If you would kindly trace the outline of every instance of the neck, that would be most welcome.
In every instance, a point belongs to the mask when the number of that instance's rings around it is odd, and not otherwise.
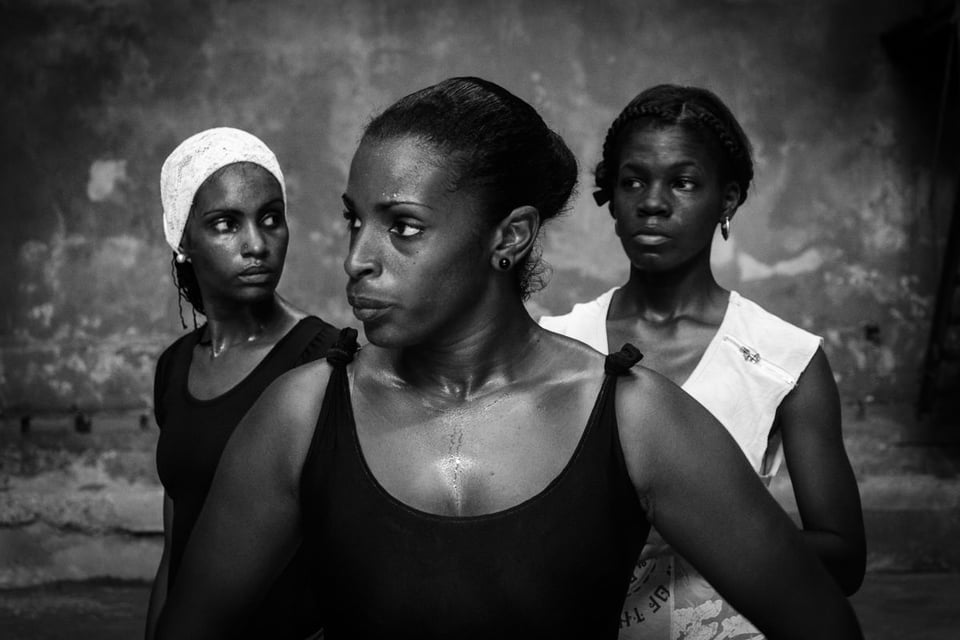
[[[689,261],[671,270],[651,272],[631,267],[629,279],[621,289],[611,313],[611,318],[642,317],[655,322],[668,322],[680,317],[701,317],[724,299],[726,292],[716,281],[710,267],[710,253],[709,248]]]
[[[524,375],[523,367],[529,367],[530,358],[525,356],[538,344],[538,327],[530,317],[519,297],[514,294],[502,301],[495,313],[479,314],[473,317],[482,319],[469,321],[449,332],[441,340],[388,351],[397,385],[413,388],[426,395],[452,401],[469,400],[504,386]]]
[[[217,301],[207,307],[206,335],[202,338],[204,343],[209,342],[212,357],[216,357],[226,349],[232,346],[254,341],[269,332],[283,314],[284,303],[281,298],[275,294],[266,300],[253,304],[241,304]]]

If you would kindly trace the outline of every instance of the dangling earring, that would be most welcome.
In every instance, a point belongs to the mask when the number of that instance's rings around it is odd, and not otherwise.
[[[729,240],[730,230],[730,226],[731,220],[729,216],[725,216],[721,221],[720,225],[721,235],[725,241]]]
[[[504,257],[499,260],[498,266],[499,264],[500,269],[505,271],[509,269],[511,265],[511,261],[508,258]]]

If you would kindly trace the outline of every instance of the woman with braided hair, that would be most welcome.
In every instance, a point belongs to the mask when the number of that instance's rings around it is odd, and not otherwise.
[[[711,245],[716,227],[727,240],[735,212],[745,199],[753,176],[750,143],[735,118],[715,94],[700,88],[659,85],[643,91],[628,104],[609,129],[596,172],[597,204],[607,205],[631,268],[627,282],[590,302],[577,304],[568,315],[540,318],[541,326],[581,341],[604,353],[629,340],[637,343],[645,354],[644,364],[679,385],[706,408],[726,427],[764,483],[769,483],[785,456],[803,524],[802,537],[847,595],[858,590],[865,565],[864,532],[858,490],[842,441],[838,391],[819,338],[786,322],[717,283],[710,266]],[[684,557],[652,539],[643,551],[631,581],[621,620],[621,638],[658,639],[760,637],[758,632],[721,597]],[[730,519],[724,528],[750,527],[752,523]]]
[[[160,174],[165,237],[172,250],[178,295],[207,321],[166,348],[158,362],[155,379],[155,412],[160,431],[157,449],[157,469],[164,488],[164,549],[151,594],[145,637],[153,638],[157,618],[170,588],[177,582],[183,552],[205,499],[222,451],[237,424],[263,390],[279,375],[296,366],[322,357],[338,333],[331,325],[292,306],[275,292],[284,266],[288,242],[285,181],[274,153],[258,138],[240,129],[221,127],[198,132],[180,144],[165,161]],[[299,606],[304,589],[300,567],[293,563],[278,578],[243,630],[232,637],[302,638],[320,627],[312,611]]]
[[[354,333],[346,330],[325,361],[302,366],[276,380],[247,415],[228,446],[185,554],[181,574],[160,622],[160,638],[225,638],[299,544],[304,551],[327,638],[510,639],[615,638],[626,585],[651,522],[775,638],[860,638],[859,628],[848,604],[721,427],[705,410],[662,376],[634,365],[640,356],[631,346],[605,358],[583,344],[541,329],[529,316],[522,301],[535,284],[536,260],[530,256],[541,226],[564,209],[576,182],[577,164],[568,148],[531,106],[498,85],[476,78],[452,78],[402,98],[369,123],[353,158],[343,199],[349,232],[347,297],[370,342],[357,352]],[[736,531],[711,525],[726,516],[756,522],[754,530]]]

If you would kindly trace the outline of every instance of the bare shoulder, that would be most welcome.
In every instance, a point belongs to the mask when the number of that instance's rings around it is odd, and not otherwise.
[[[324,361],[315,361],[295,368],[276,378],[262,394],[241,422],[235,437],[246,441],[248,445],[286,451],[296,459],[305,454],[311,440],[332,368]]]
[[[324,360],[316,360],[287,371],[273,381],[258,401],[256,405],[265,405],[271,412],[288,420],[300,421],[311,418],[316,419],[333,368]]]
[[[662,375],[646,367],[641,363],[633,367],[628,374],[618,378],[617,405],[618,420],[621,414],[627,418],[624,426],[629,428],[628,433],[641,434],[657,427],[662,421],[654,418],[671,419],[681,418],[688,412],[706,411],[700,405],[678,386]]]
[[[678,386],[662,375],[648,368],[638,365],[633,367],[629,374],[619,378],[616,397],[616,412],[619,436],[627,465],[636,486],[640,489],[648,485],[652,477],[676,455],[676,451],[689,443],[693,434],[705,428],[709,429],[716,421],[707,410]]]

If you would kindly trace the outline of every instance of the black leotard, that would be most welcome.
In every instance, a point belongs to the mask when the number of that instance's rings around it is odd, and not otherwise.
[[[174,502],[174,511],[167,590],[172,589],[189,536],[195,524],[208,492],[221,454],[235,427],[268,385],[281,374],[294,367],[323,357],[338,335],[336,329],[317,317],[309,316],[300,321],[284,335],[249,375],[228,391],[212,399],[197,400],[187,390],[187,379],[193,352],[202,332],[202,328],[183,336],[164,351],[158,362],[155,380],[155,415],[161,431],[157,447],[157,469],[167,495]],[[300,564],[291,563],[245,626],[241,637],[301,638],[318,627],[318,622],[313,613],[303,606],[303,580]]]
[[[621,353],[608,356],[606,378],[574,455],[559,475],[540,493],[507,510],[478,516],[450,517],[425,513],[400,502],[379,485],[364,461],[356,431],[345,366],[354,352],[339,342],[328,358],[334,365],[301,479],[304,542],[321,605],[326,609],[325,638],[484,638],[617,638],[620,610],[631,572],[649,528],[627,471],[619,439],[615,411],[616,375],[624,373],[638,358]]]

